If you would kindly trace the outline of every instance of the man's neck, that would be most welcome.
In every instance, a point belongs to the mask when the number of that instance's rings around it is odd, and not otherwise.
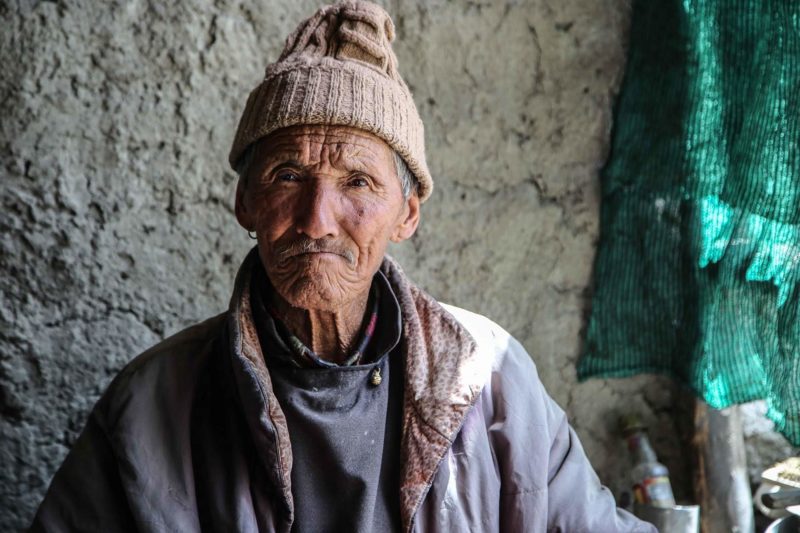
[[[369,291],[340,307],[330,310],[319,310],[295,308],[288,304],[277,292],[273,291],[271,297],[272,306],[277,315],[291,333],[323,360],[338,364],[344,363],[357,342],[369,299]]]

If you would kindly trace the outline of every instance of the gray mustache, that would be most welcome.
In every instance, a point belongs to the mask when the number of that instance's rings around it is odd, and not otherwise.
[[[336,254],[344,257],[347,262],[352,265],[355,261],[355,255],[351,250],[340,244],[333,241],[322,239],[303,239],[275,248],[275,255],[279,262],[283,262],[292,257],[307,253],[323,252]]]

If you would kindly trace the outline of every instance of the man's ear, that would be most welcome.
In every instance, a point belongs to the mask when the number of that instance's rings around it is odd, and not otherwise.
[[[245,199],[244,197],[246,189],[246,185],[243,179],[239,178],[237,185],[235,201],[235,215],[238,222],[246,231],[254,231],[254,221],[251,213],[247,209]]]
[[[408,239],[414,234],[419,224],[420,218],[420,201],[417,193],[413,192],[406,202],[399,222],[390,238],[392,242],[398,243]]]

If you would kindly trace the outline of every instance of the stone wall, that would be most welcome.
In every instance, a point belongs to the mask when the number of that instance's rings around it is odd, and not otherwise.
[[[115,373],[139,351],[192,323],[225,309],[237,266],[251,244],[231,214],[235,177],[225,164],[233,129],[249,90],[260,80],[266,62],[275,59],[288,32],[317,7],[309,0],[74,1],[0,0],[0,172],[2,179],[0,222],[0,465],[0,531],[16,530],[28,523],[53,474],[84,424],[87,413]],[[656,448],[672,470],[677,493],[688,497],[688,479],[671,406],[677,391],[664,379],[648,377],[577,384],[574,371],[589,302],[591,269],[598,233],[599,187],[597,175],[607,153],[613,98],[622,76],[629,0],[405,1],[384,2],[397,25],[396,51],[425,123],[429,163],[437,185],[416,238],[392,251],[413,278],[439,299],[486,314],[515,334],[531,353],[551,394],[566,408],[601,478],[619,495],[626,485],[626,458],[615,429],[618,412],[635,405],[651,424]]]

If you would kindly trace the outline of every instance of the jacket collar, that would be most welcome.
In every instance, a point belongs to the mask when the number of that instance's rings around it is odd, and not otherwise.
[[[387,256],[380,267],[400,304],[402,320],[402,350],[404,361],[404,401],[402,419],[400,510],[404,530],[411,530],[414,516],[429,488],[440,463],[460,429],[466,415],[480,394],[491,362],[485,357],[480,357],[475,341],[465,328],[435,300],[413,284],[405,275],[397,263]],[[252,270],[258,263],[257,247],[252,249],[239,270],[229,310],[230,348],[238,390],[245,416],[265,467],[278,494],[288,530],[293,520],[293,504],[290,481],[292,460],[291,449],[285,417],[275,396],[259,342],[250,302],[250,282]]]

